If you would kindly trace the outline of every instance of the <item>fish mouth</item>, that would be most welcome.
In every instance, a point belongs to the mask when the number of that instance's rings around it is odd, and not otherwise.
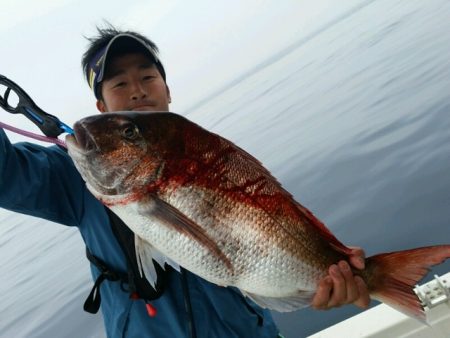
[[[102,156],[102,150],[100,146],[96,141],[94,134],[84,125],[83,121],[79,121],[73,126],[74,134],[66,135],[65,139],[67,146],[69,155],[72,159],[75,166],[85,182],[88,189],[95,197],[103,199],[107,196],[114,196],[119,194],[121,184],[131,175],[135,167],[139,165],[140,160],[128,160],[127,167],[115,166],[110,166],[107,157]]]
[[[93,137],[85,127],[82,122],[76,122],[73,128],[75,134],[66,135],[65,141],[68,146],[79,153],[86,154],[90,153],[94,151],[98,150],[98,146],[95,141]]]

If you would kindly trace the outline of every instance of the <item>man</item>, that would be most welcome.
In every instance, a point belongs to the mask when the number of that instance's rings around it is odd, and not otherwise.
[[[214,285],[184,270],[176,272],[167,267],[165,272],[159,268],[157,292],[149,288],[136,272],[136,259],[130,230],[90,194],[68,155],[58,147],[44,147],[27,143],[11,145],[5,134],[0,130],[0,206],[7,209],[36,216],[70,226],[78,227],[86,244],[95,285],[84,308],[95,313],[100,303],[108,337],[277,337],[278,332],[269,311],[261,308],[242,296],[238,290]],[[134,32],[120,32],[112,28],[98,30],[100,35],[90,40],[90,45],[83,57],[82,63],[87,80],[97,99],[97,108],[102,113],[131,110],[138,111],[168,111],[171,98],[164,68],[158,57],[158,51],[153,42]],[[317,293],[312,303],[315,308],[324,309],[350,303],[365,307],[369,301],[367,290],[361,279],[353,275],[347,262],[341,262],[330,267],[329,275],[320,281]],[[355,268],[363,268],[363,252],[356,248],[350,262]]]

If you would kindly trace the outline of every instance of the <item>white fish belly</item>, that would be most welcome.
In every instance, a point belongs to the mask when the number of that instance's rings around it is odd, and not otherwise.
[[[210,253],[208,249],[188,236],[165,224],[160,222],[150,216],[142,215],[137,212],[139,209],[139,202],[121,206],[115,206],[111,208],[134,233],[143,239],[163,254],[190,271],[195,273],[209,281],[221,285],[227,280],[229,274],[226,270],[222,261]]]
[[[230,270],[223,261],[213,254],[204,246],[190,237],[160,222],[148,215],[143,215],[138,212],[141,208],[138,201],[127,205],[113,207],[114,212],[140,237],[149,243],[162,253],[190,271],[215,284],[226,286],[235,286],[250,293],[273,297],[282,297],[295,294],[299,291],[311,291],[315,290],[318,278],[324,274],[317,267],[305,261],[299,260],[286,251],[276,237],[268,237],[254,225],[255,220],[267,219],[262,210],[251,210],[251,207],[237,204],[230,201],[219,200],[217,195],[210,191],[184,187],[173,191],[163,199],[203,228],[208,235],[217,245],[230,262],[232,269]],[[230,206],[227,210],[221,211],[213,205],[225,203]]]

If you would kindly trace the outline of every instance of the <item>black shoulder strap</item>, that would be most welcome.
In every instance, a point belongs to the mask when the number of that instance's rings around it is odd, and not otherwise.
[[[166,265],[164,270],[154,261],[153,261],[157,275],[156,289],[151,286],[145,277],[142,277],[139,271],[135,250],[134,234],[122,221],[119,217],[112,212],[109,208],[105,207],[107,213],[110,220],[111,228],[122,249],[127,261],[127,273],[122,273],[115,271],[99,258],[92,254],[86,246],[86,255],[89,261],[99,269],[100,274],[96,280],[92,289],[84,304],[84,310],[90,313],[97,313],[99,309],[101,301],[101,296],[99,290],[100,286],[104,280],[115,281],[120,282],[122,289],[124,284],[128,286],[127,290],[132,298],[138,298],[149,301],[159,298],[164,291],[164,287],[167,281],[170,267]]]
[[[86,300],[83,307],[86,312],[93,313],[97,313],[100,307],[101,299],[101,295],[99,291],[100,286],[105,279],[112,281],[128,282],[128,274],[122,273],[117,272],[112,270],[99,258],[94,255],[89,251],[88,247],[86,247],[86,255],[89,261],[93,264],[99,269],[100,273],[95,282],[93,287]]]
[[[165,283],[167,279],[167,275],[163,269],[154,261],[153,261],[157,275],[156,290],[150,285],[146,278],[141,276],[139,270],[135,250],[135,235],[123,222],[117,215],[112,212],[109,208],[105,207],[106,210],[110,219],[111,227],[126,257],[128,266],[128,273],[132,275],[133,278],[129,280],[128,284],[132,292],[137,292],[140,298],[147,300],[153,300],[159,298],[163,292]],[[170,268],[166,265],[165,269],[167,270]]]

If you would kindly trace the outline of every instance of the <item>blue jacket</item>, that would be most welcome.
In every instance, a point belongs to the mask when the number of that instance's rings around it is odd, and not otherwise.
[[[126,261],[121,249],[111,230],[108,217],[101,203],[96,200],[86,188],[84,183],[66,152],[56,146],[45,147],[29,143],[18,143],[13,146],[0,128],[0,207],[21,213],[35,216],[66,225],[78,227],[84,241],[92,253],[118,271],[126,272]],[[101,308],[108,337],[189,337],[189,320],[186,313],[182,282],[180,273],[172,273],[163,295],[151,303],[158,311],[156,317],[149,317],[143,300],[131,300],[128,293],[122,291],[118,282],[105,281],[101,286],[100,291],[102,298]],[[216,286],[191,273],[186,273],[188,290],[192,305],[195,329],[198,338],[227,337],[242,337],[275,338],[278,332],[269,311],[262,309],[244,297],[235,289]],[[100,273],[97,268],[90,265],[94,281]]]

